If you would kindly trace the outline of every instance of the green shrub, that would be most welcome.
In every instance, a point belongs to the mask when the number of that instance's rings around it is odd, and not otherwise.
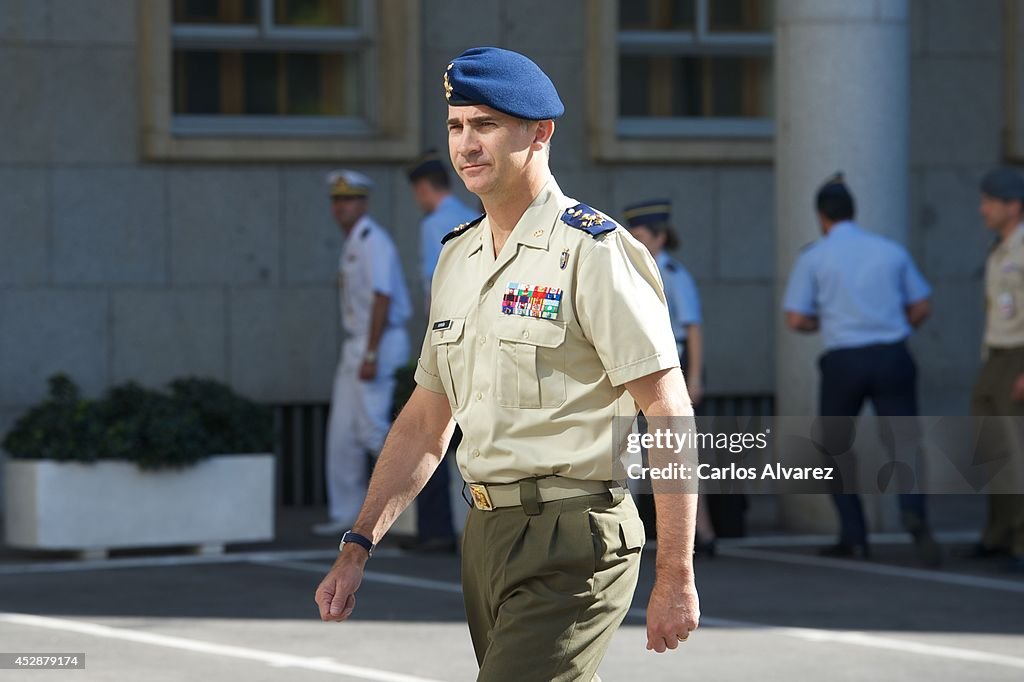
[[[3,442],[3,448],[14,457],[39,459],[93,461],[99,457],[104,428],[98,416],[95,402],[83,399],[77,387],[66,375],[58,374],[49,378],[49,397],[18,420]]]
[[[66,375],[55,375],[49,379],[49,397],[19,419],[3,441],[3,448],[13,457],[21,459],[46,459],[72,461],[94,461],[98,459],[134,461],[142,469],[178,468],[188,466],[210,455],[270,451],[273,446],[272,418],[269,410],[237,395],[228,387],[213,381],[197,379],[182,379],[171,383],[169,394],[147,389],[133,383],[112,387],[101,400],[92,401],[82,398],[77,387]]]
[[[271,450],[274,444],[272,413],[268,407],[257,404],[234,393],[228,386],[212,380],[195,378],[174,380],[169,386],[175,403],[196,413],[201,421],[203,440],[198,447],[210,454],[225,454],[243,452],[265,452]]]

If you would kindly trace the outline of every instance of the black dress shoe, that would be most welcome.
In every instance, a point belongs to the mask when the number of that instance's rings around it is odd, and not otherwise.
[[[867,544],[850,544],[841,542],[834,545],[822,548],[818,552],[819,556],[831,558],[849,558],[870,559],[870,551]]]
[[[978,543],[961,552],[960,556],[973,559],[988,559],[1008,556],[1008,552],[1005,548],[997,547],[990,547],[979,541]]]
[[[942,564],[942,552],[941,548],[935,540],[929,529],[926,527],[912,533],[917,556],[923,565],[929,568],[935,568]]]

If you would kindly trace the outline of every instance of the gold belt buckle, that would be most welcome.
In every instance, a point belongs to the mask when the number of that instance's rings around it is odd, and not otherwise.
[[[485,485],[470,482],[469,487],[475,506],[480,510],[489,511],[493,510],[494,506],[489,494]]]

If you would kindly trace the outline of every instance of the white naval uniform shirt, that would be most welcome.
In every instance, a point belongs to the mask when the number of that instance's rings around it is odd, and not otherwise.
[[[368,215],[364,215],[357,223],[346,240],[339,259],[339,282],[341,315],[343,327],[348,335],[359,338],[368,336],[374,293],[386,294],[390,299],[387,328],[402,326],[411,315],[411,305],[396,247],[389,234]]]

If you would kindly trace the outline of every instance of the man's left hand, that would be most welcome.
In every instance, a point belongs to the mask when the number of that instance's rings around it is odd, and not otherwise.
[[[1024,374],[1021,374],[1016,377],[1011,394],[1012,399],[1016,401],[1024,401]]]
[[[685,641],[698,626],[700,614],[698,594],[693,580],[657,578],[652,591],[647,611],[647,649],[660,653],[676,649],[680,642]]]
[[[375,379],[377,374],[377,361],[363,360],[359,372],[359,378],[363,381],[371,381]]]

